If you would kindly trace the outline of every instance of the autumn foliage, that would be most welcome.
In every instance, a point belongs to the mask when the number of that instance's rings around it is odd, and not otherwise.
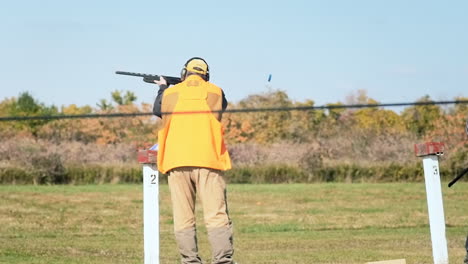
[[[318,175],[329,175],[331,171],[326,168],[347,168],[345,174],[357,168],[373,168],[377,166],[397,166],[401,169],[419,162],[412,150],[413,144],[428,141],[440,141],[446,144],[447,152],[443,159],[454,173],[468,165],[468,138],[463,130],[468,116],[468,105],[461,104],[447,107],[435,105],[411,106],[403,109],[377,108],[313,110],[242,112],[238,113],[224,113],[222,122],[225,130],[225,137],[236,168],[257,168],[257,174],[262,174],[258,168],[267,166],[285,166],[297,171],[301,179],[312,179]],[[32,156],[53,159],[58,155],[62,166],[82,166],[102,164],[137,167],[134,156],[137,148],[147,148],[157,142],[157,132],[160,127],[160,119],[153,116],[134,116],[136,117],[88,118],[51,120],[13,121],[0,122],[0,137],[3,141],[0,150],[0,169],[22,166],[32,166]],[[114,91],[109,101],[102,99],[95,107],[71,105],[58,107],[45,105],[24,92],[16,98],[7,98],[0,102],[0,116],[72,115],[110,113],[150,113],[153,105],[144,103],[139,105],[135,103],[136,97],[130,92]],[[285,92],[276,90],[249,96],[238,102],[231,102],[227,109],[233,109],[314,106],[314,100],[292,101]],[[358,104],[375,104],[380,102],[367,96],[365,91],[360,90],[346,97],[344,102],[336,102],[329,105]],[[419,101],[432,101],[427,95]],[[462,101],[468,98],[455,98]],[[272,173],[267,169],[263,173]]]

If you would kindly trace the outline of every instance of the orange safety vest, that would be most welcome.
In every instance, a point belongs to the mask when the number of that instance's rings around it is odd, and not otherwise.
[[[231,161],[223,137],[223,129],[220,122],[221,114],[213,111],[221,110],[222,94],[222,89],[213,84],[205,81],[200,77],[195,75],[189,75],[185,81],[169,88],[164,91],[161,108],[163,115],[163,127],[158,134],[158,168],[163,174],[174,168],[181,167],[203,167],[221,170],[227,170],[231,168]]]

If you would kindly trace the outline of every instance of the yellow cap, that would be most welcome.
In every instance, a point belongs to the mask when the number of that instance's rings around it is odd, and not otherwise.
[[[194,59],[190,61],[189,61],[186,67],[186,69],[188,72],[192,72],[201,74],[206,75],[208,70],[208,66],[203,60],[199,59]]]

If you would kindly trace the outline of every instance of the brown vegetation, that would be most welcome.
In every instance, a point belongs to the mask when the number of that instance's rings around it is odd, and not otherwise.
[[[450,173],[455,173],[468,165],[468,139],[464,132],[464,123],[468,115],[468,106],[460,105],[444,109],[436,105],[406,107],[400,112],[380,108],[292,111],[237,113],[224,113],[225,136],[236,168],[230,173],[234,182],[303,182],[335,180],[352,181],[378,181],[419,180],[421,175],[400,175],[406,173],[414,173],[420,160],[414,156],[412,144],[427,141],[443,141],[446,145],[446,154],[443,159],[443,169]],[[136,173],[127,177],[127,181],[139,181],[139,172],[135,157],[137,148],[146,148],[156,142],[160,122],[158,118],[141,116],[126,118],[73,119],[0,122],[0,182],[24,182],[45,183],[78,182],[70,173],[86,170],[91,174],[85,177],[90,182],[111,181],[120,181],[127,176],[117,173],[127,168]],[[101,100],[97,107],[71,105],[62,107],[46,106],[25,93],[16,98],[6,99],[0,102],[0,116],[67,115],[97,113],[138,113],[151,111],[151,105],[146,104],[138,105],[134,104],[135,97],[129,92],[123,96],[115,91],[112,95],[114,103]],[[263,94],[252,95],[237,103],[228,105],[230,109],[276,107],[313,106],[314,101],[297,102],[290,100],[284,91],[271,91]],[[361,104],[378,103],[374,99],[368,98],[365,91],[359,91],[346,98],[346,104]],[[426,95],[421,101],[431,101]],[[21,175],[12,177],[11,173]]]

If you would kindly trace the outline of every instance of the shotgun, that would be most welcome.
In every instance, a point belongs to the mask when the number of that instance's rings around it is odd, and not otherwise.
[[[177,77],[167,76],[160,75],[156,75],[140,73],[129,72],[121,71],[117,71],[114,73],[121,75],[134,76],[139,77],[143,77],[143,81],[145,82],[154,84],[155,79],[157,81],[161,80],[160,79],[160,77],[163,77],[167,82],[168,86],[177,84],[181,82],[181,78]]]

